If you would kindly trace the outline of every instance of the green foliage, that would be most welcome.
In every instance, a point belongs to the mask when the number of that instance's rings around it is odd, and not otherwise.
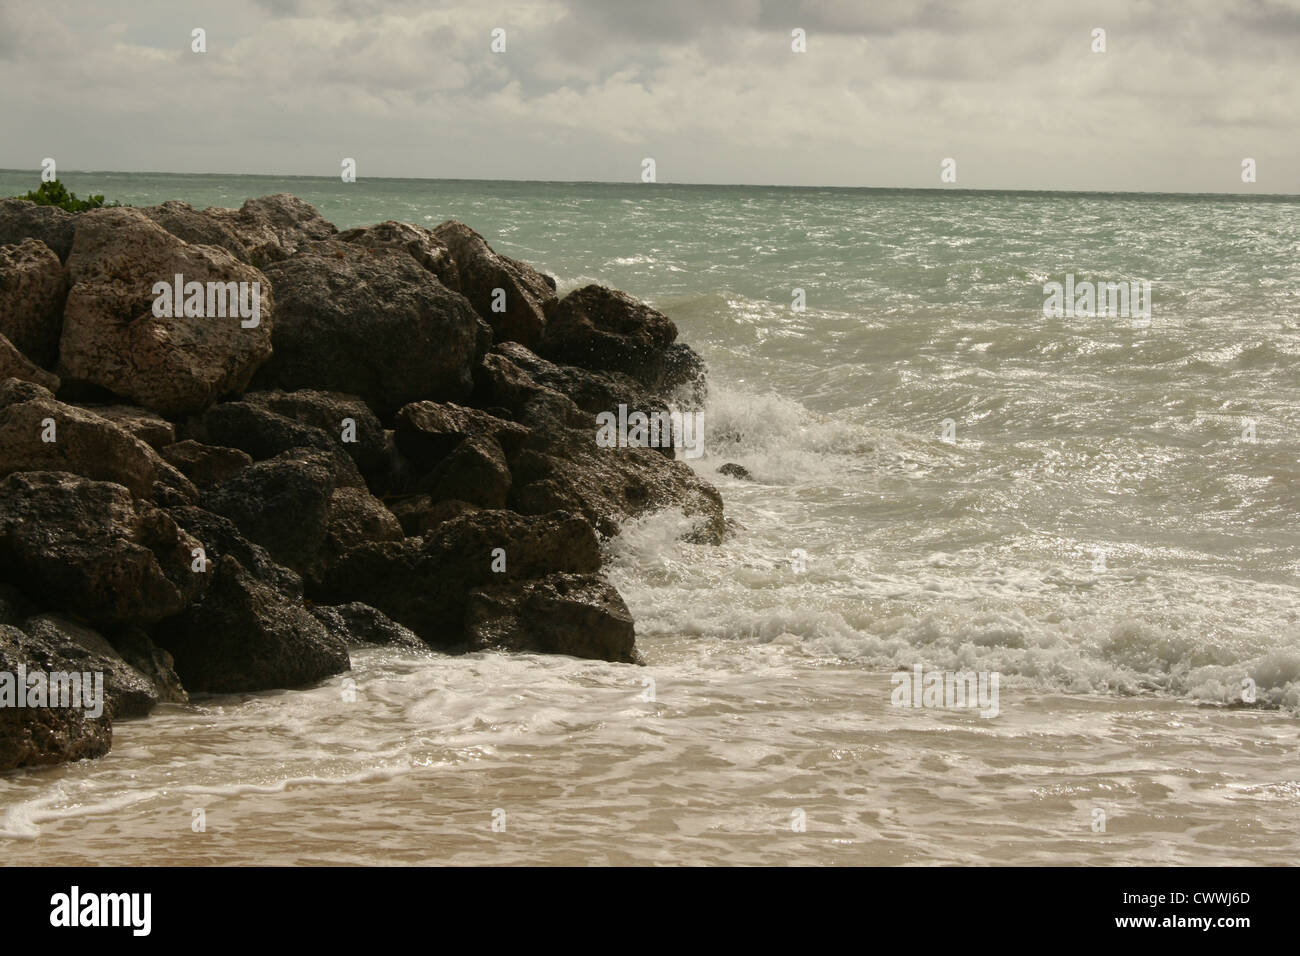
[[[108,206],[112,207],[121,206],[118,202],[106,203],[104,195],[92,195],[85,199],[78,199],[75,193],[70,192],[58,179],[53,181],[43,182],[38,190],[32,191],[18,198],[32,201],[39,205],[57,206],[69,212],[79,212]]]

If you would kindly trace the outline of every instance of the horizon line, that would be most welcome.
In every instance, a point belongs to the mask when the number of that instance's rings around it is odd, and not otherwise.
[[[822,190],[898,191],[936,193],[1042,193],[1074,195],[1194,196],[1239,199],[1300,199],[1300,193],[1279,193],[1162,191],[1137,189],[1063,188],[1008,186],[967,187],[954,185],[946,186],[806,185],[774,183],[670,182],[641,182],[633,180],[584,180],[510,179],[471,177],[367,176],[357,178],[384,181],[480,183],[523,183],[535,185],[663,186],[684,187]],[[84,175],[117,175],[213,177],[239,177],[275,179],[336,180],[337,176],[283,173],[184,172],[158,170],[72,169],[66,172]],[[0,167],[0,173],[35,173],[39,180],[40,169]]]

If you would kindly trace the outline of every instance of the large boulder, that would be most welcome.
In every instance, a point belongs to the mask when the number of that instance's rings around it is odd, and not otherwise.
[[[24,621],[23,629],[32,637],[53,649],[58,658],[43,664],[47,669],[65,669],[79,673],[102,674],[102,689],[105,708],[113,720],[147,716],[159,702],[159,694],[152,681],[129,664],[115,648],[98,632],[58,614],[44,613]]]
[[[395,418],[395,439],[398,448],[416,468],[429,469],[441,462],[467,439],[490,438],[512,451],[520,447],[530,434],[528,428],[485,411],[455,404],[425,401],[410,404],[400,409]]]
[[[224,249],[241,262],[252,264],[247,247],[224,218],[208,210],[196,210],[189,204],[175,199],[152,207],[140,207],[141,212],[175,236],[191,244],[211,245]]]
[[[70,673],[75,669],[71,661],[61,660],[54,649],[14,626],[0,623],[0,705],[0,772],[22,767],[43,766],[102,756],[110,750],[112,737],[111,720],[107,709],[94,717],[87,712],[94,708],[52,706],[34,706],[16,706],[18,693],[24,693],[24,703],[28,702],[25,688],[18,688],[16,678],[20,670],[33,671],[50,669]],[[13,701],[6,699],[11,692],[14,696]],[[6,688],[7,679],[14,683]]]
[[[163,458],[180,471],[197,487],[206,488],[225,481],[237,474],[253,462],[249,454],[239,449],[204,444],[190,439],[163,447],[160,452]]]
[[[579,407],[571,398],[537,380],[557,382],[564,377],[553,365],[514,345],[496,347],[478,368],[476,398],[507,409],[514,420],[530,429],[523,447],[508,457],[512,479],[508,505],[524,514],[544,514],[558,509],[582,513],[603,535],[615,535],[623,521],[674,507],[695,521],[690,539],[702,543],[720,543],[726,529],[721,497],[715,488],[680,461],[672,460],[672,447],[601,447],[596,440],[598,425],[594,414]],[[654,411],[655,400],[647,398],[633,406]],[[536,378],[529,368],[541,369]]]
[[[481,235],[463,223],[450,220],[436,227],[434,234],[449,249],[458,269],[461,291],[481,317],[492,327],[495,342],[513,341],[534,349],[541,341],[549,315],[554,309],[557,301],[554,282],[526,264],[494,252]]]
[[[427,645],[412,631],[393,621],[377,609],[359,602],[352,602],[341,605],[317,605],[309,608],[310,613],[334,636],[350,645],[387,645],[427,651]]]
[[[375,225],[347,230],[338,235],[338,240],[376,249],[395,249],[407,253],[421,266],[437,277],[442,284],[454,291],[461,291],[458,267],[446,243],[433,231],[416,225],[391,220]]]
[[[63,311],[68,292],[67,279],[58,255],[44,243],[36,239],[25,239],[13,245],[0,245],[0,332],[33,362],[45,368],[52,367],[57,358]],[[0,217],[5,203],[0,202]],[[7,241],[0,234],[0,243]]]
[[[366,480],[372,486],[385,480],[391,467],[388,443],[382,424],[367,404],[358,397],[341,393],[309,389],[288,392],[275,390],[249,392],[244,397],[244,401],[264,408],[284,418],[318,429],[351,457]],[[301,441],[297,444],[314,444]]]
[[[265,404],[251,401],[222,402],[187,420],[182,429],[185,438],[220,447],[237,448],[259,461],[269,459],[295,448],[310,448],[320,452],[327,458],[331,474],[338,485],[364,486],[365,482],[338,431],[329,432],[278,413]]]
[[[27,239],[35,239],[41,241],[57,255],[60,261],[66,261],[72,247],[75,228],[75,215],[55,206],[40,205],[28,200],[10,198],[0,200],[0,246],[18,244]]]
[[[540,579],[471,590],[466,603],[466,629],[469,646],[474,650],[495,649],[571,655],[575,657],[638,664],[633,617],[616,589],[601,578],[591,574],[552,574]]]
[[[239,210],[212,208],[203,211],[205,215],[227,229],[247,251],[248,261],[263,269],[290,256],[304,245],[334,236],[338,230],[334,225],[323,218],[315,208],[303,200],[290,194],[276,194],[247,200]]]
[[[263,462],[256,462],[227,481],[204,492],[201,501],[205,509],[230,519],[242,535],[266,549],[275,561],[301,573],[308,573],[314,566],[327,537],[332,498],[336,486],[328,456],[308,448],[296,448]]]
[[[188,244],[172,235],[137,209],[116,208],[87,211],[78,217],[75,243],[68,264],[71,281],[60,342],[58,371],[64,379],[99,386],[163,414],[176,415],[199,411],[224,395],[242,391],[271,351],[273,305],[270,284],[259,271],[214,246]],[[186,286],[203,283],[203,315],[157,316],[155,283],[173,284],[178,274]]]
[[[52,392],[58,391],[61,380],[55,375],[39,367],[13,345],[8,338],[0,333],[0,382],[12,378],[36,384]]]
[[[329,633],[305,608],[252,577],[236,559],[225,555],[211,567],[211,583],[206,593],[180,615],[161,622],[154,639],[173,655],[177,672],[190,692],[233,693],[306,686],[347,670],[351,666],[345,643]]]
[[[187,479],[158,455],[151,447],[111,421],[91,411],[57,401],[44,387],[12,379],[0,383],[0,476],[21,471],[67,471],[98,480],[116,482],[139,498],[152,498],[159,482],[178,490],[183,497],[197,498],[197,491]]]
[[[326,570],[352,549],[366,542],[401,541],[405,536],[397,518],[376,498],[363,489],[345,487],[335,489],[329,502],[326,536],[312,572],[312,581],[319,581]]]
[[[175,428],[172,423],[158,415],[147,410],[128,405],[111,404],[103,405],[84,406],[89,411],[112,422],[136,438],[144,442],[157,451],[175,442]]]
[[[376,608],[412,630],[430,645],[444,648],[465,643],[464,618],[467,595],[473,588],[541,577],[554,572],[594,573],[600,566],[599,544],[591,525],[576,515],[560,513],[530,518],[504,510],[470,512],[445,521],[424,538],[408,538],[398,542],[363,544],[351,550],[332,567],[325,589],[332,601],[361,601]]]
[[[225,556],[233,557],[258,581],[271,587],[293,603],[303,598],[303,581],[298,573],[276,562],[265,548],[246,539],[229,519],[195,506],[168,507],[167,512],[181,529],[200,542],[209,565]]]
[[[667,350],[677,336],[676,326],[668,317],[620,291],[597,285],[589,285],[570,292],[560,301],[547,323],[544,337],[536,349],[538,354],[555,362],[598,371],[620,372],[631,376],[650,389],[657,389],[663,384],[667,365]]]
[[[150,681],[159,703],[189,704],[189,696],[176,672],[172,655],[155,644],[146,631],[138,627],[125,627],[114,634],[111,643],[124,661]]]
[[[314,388],[357,395],[385,416],[408,402],[424,399],[458,399],[470,392],[472,368],[481,352],[479,320],[465,298],[449,290],[404,252],[333,241],[312,244],[266,271],[276,291],[277,313],[273,357],[256,380],[261,387]]]
[[[57,472],[23,472],[0,479],[0,574],[45,607],[55,607],[95,625],[152,623],[180,612],[206,585],[206,575],[192,569],[198,541],[181,531],[168,515],[147,502],[134,500],[128,490],[120,485]]]

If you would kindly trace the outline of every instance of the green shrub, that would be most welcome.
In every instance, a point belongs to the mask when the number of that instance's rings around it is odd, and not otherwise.
[[[58,179],[51,181],[43,182],[38,190],[32,191],[18,198],[32,201],[39,205],[56,206],[70,212],[79,212],[108,206],[112,207],[121,206],[118,202],[106,203],[104,195],[92,195],[85,199],[78,199],[75,193],[70,192]]]

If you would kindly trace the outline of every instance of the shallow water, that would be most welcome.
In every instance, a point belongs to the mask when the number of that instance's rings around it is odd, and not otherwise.
[[[200,206],[283,190],[303,195],[342,227],[393,218],[429,224],[465,219],[498,248],[558,275],[563,289],[598,280],[653,301],[711,364],[705,457],[691,464],[721,488],[735,532],[720,549],[680,543],[683,518],[668,513],[631,525],[608,545],[611,576],[635,613],[645,669],[526,655],[420,656],[379,649],[354,654],[355,701],[346,700],[341,677],[310,691],[218,699],[119,725],[107,759],[0,779],[0,832],[13,862],[1092,863],[1293,863],[1300,812],[1300,572],[1299,239],[1296,201],[1182,197],[389,181],[68,174],[69,187],[138,203],[182,197]],[[1122,318],[1043,318],[1043,283],[1069,273],[1082,280],[1153,282],[1150,327]],[[891,706],[891,673],[914,667],[999,673],[999,713]],[[1249,678],[1266,709],[1230,707]],[[32,187],[29,174],[0,173],[0,194]],[[752,483],[715,474],[725,460],[747,466]],[[805,289],[808,311],[791,311],[793,288]],[[205,810],[206,833],[192,832],[193,810]],[[943,419],[954,421],[955,442],[941,441]]]

